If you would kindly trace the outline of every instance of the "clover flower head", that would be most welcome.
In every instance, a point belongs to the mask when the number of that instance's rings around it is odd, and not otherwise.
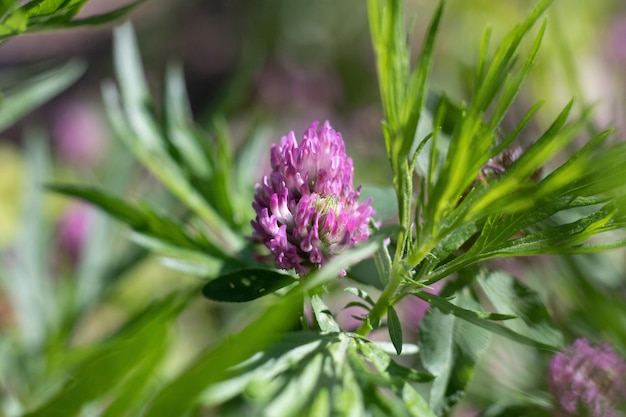
[[[272,145],[270,159],[272,171],[257,185],[253,206],[257,217],[251,222],[254,232],[251,239],[268,247],[277,268],[288,270],[293,268],[301,276],[327,263],[329,259],[368,237],[369,231],[368,223],[375,213],[370,204],[371,198],[359,203],[360,187],[353,189],[353,162],[346,154],[342,136],[326,122],[319,128],[319,122],[314,122],[305,132],[302,140],[299,144],[293,132],[282,138],[280,145]]]
[[[615,407],[626,400],[626,361],[618,355],[608,343],[594,348],[586,339],[579,339],[562,352],[555,355],[551,361],[549,371],[549,385],[552,392],[558,400],[560,410],[565,416],[582,414],[594,417],[615,417]]]

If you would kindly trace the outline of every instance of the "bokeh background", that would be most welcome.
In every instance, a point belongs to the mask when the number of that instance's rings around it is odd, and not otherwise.
[[[8,364],[12,334],[27,335],[37,343],[37,327],[18,314],[19,306],[6,284],[28,275],[44,276],[53,296],[36,306],[47,314],[50,326],[62,328],[68,294],[84,291],[84,314],[79,326],[69,331],[72,346],[88,346],[115,330],[125,319],[168,292],[197,284],[196,279],[171,270],[127,239],[128,231],[89,206],[47,193],[36,193],[44,182],[59,181],[97,184],[132,199],[141,196],[166,208],[174,206],[159,184],[135,163],[108,128],[99,93],[103,81],[112,78],[112,25],[21,36],[0,45],[0,89],[5,90],[41,70],[76,58],[88,64],[86,74],[67,90],[0,134],[0,253],[4,260],[0,296],[0,326],[6,335],[0,347],[0,372],[7,376],[2,384],[3,410],[8,415],[21,407],[10,395],[41,369],[27,356]],[[292,129],[298,135],[314,120],[329,120],[342,134],[356,167],[356,182],[383,186],[391,180],[380,127],[382,117],[364,0],[240,0],[150,0],[128,16],[136,30],[148,80],[156,98],[161,94],[163,74],[169,62],[182,63],[195,120],[204,126],[222,114],[232,133],[235,151],[251,131],[271,144]],[[626,125],[626,3],[622,0],[556,0],[547,16],[548,28],[538,61],[503,128],[511,126],[538,100],[546,103],[526,135],[531,142],[573,96],[578,113],[591,104],[593,129],[617,128],[617,138],[623,138]],[[540,292],[567,334],[611,341],[620,349],[626,349],[624,311],[619,302],[626,303],[623,251],[559,261],[537,258],[510,261],[500,264]],[[524,17],[535,2],[528,0],[449,0],[439,36],[431,88],[458,103],[468,99],[467,79],[478,54],[482,33],[490,25],[495,41]],[[535,352],[503,342],[494,348],[489,360],[477,374],[467,401],[458,410],[459,415],[476,409],[498,397],[535,389],[544,383],[545,358]],[[235,323],[247,314],[246,307],[223,306],[199,298],[178,319],[174,349],[164,371],[174,372],[220,334],[225,323]],[[414,35],[411,39],[416,55],[436,2],[429,0],[407,0]],[[418,337],[417,326],[426,306],[416,303],[404,305],[406,334]],[[125,3],[119,0],[90,0],[82,15],[99,13]],[[105,295],[86,283],[93,275],[107,282]],[[261,177],[268,156],[259,154],[258,173]],[[493,385],[493,377],[505,382]]]

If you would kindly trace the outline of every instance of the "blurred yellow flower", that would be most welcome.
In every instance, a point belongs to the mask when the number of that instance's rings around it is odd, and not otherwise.
[[[23,185],[25,181],[25,163],[22,157],[16,148],[10,145],[4,144],[0,144],[0,248],[13,240],[18,229],[21,200]]]

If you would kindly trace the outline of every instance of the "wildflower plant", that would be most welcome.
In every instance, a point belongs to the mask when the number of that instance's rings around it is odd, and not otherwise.
[[[114,59],[118,84],[105,82],[102,91],[109,120],[116,134],[144,167],[157,177],[178,202],[167,212],[146,201],[137,204],[94,186],[48,183],[48,189],[90,202],[131,227],[133,241],[160,256],[167,266],[199,277],[203,296],[217,302],[238,302],[246,317],[232,327],[239,330],[213,343],[177,373],[154,382],[158,364],[165,356],[168,325],[199,292],[200,287],[160,300],[110,339],[111,343],[83,361],[30,409],[27,416],[74,415],[95,402],[103,415],[185,416],[216,407],[219,415],[345,415],[450,416],[470,385],[476,364],[495,336],[507,338],[527,347],[552,354],[562,348],[566,339],[537,292],[503,271],[487,269],[484,260],[544,254],[582,254],[624,247],[626,151],[624,143],[608,141],[612,131],[592,132],[586,108],[577,117],[570,102],[543,133],[522,147],[519,138],[542,105],[534,104],[509,132],[501,126],[535,61],[546,27],[545,21],[535,28],[552,1],[543,0],[493,48],[488,30],[481,45],[467,102],[456,103],[430,87],[437,33],[443,24],[444,2],[436,9],[414,67],[403,7],[401,0],[368,0],[367,7],[383,112],[381,131],[370,134],[383,139],[394,182],[385,190],[396,202],[377,201],[352,182],[356,167],[346,151],[342,136],[327,122],[311,124],[300,139],[292,131],[266,149],[253,136],[235,153],[226,121],[217,115],[207,130],[193,123],[180,67],[168,67],[161,108],[150,96],[130,24],[115,29]],[[356,332],[343,331],[325,298],[342,286],[357,299],[346,306],[360,308]],[[431,306],[419,325],[419,339],[408,344],[403,335],[403,322],[397,306],[406,297],[417,297]],[[514,405],[520,413],[548,414],[557,403],[537,393]],[[269,161],[271,172],[252,178],[249,166]],[[398,211],[388,218],[376,217],[376,207],[395,205]],[[496,404],[485,415],[510,415],[508,405]],[[385,328],[391,343],[375,341],[371,332]],[[100,385],[90,385],[90,370],[103,371]],[[524,38],[533,36],[526,56],[519,53]],[[436,295],[429,286],[446,279],[445,285]],[[555,162],[564,150],[572,151],[564,163]],[[580,148],[572,150],[582,135],[587,138]],[[132,367],[114,359],[133,358]],[[373,282],[362,271],[376,271]],[[129,396],[136,386],[140,394]]]

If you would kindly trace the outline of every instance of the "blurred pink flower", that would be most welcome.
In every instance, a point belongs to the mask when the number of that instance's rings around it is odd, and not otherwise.
[[[106,126],[104,120],[94,105],[84,101],[74,100],[56,109],[54,113],[51,127],[53,140],[61,157],[69,163],[78,168],[88,168],[98,163],[103,159],[106,148],[105,138]]]
[[[610,25],[608,33],[605,40],[605,52],[608,59],[617,63],[622,63],[626,62],[626,16],[621,16]]]
[[[69,259],[72,264],[75,264],[79,259],[89,234],[93,219],[94,208],[86,203],[80,202],[73,203],[66,209],[57,225],[57,241],[61,250]]]
[[[585,339],[578,339],[573,344],[554,356],[551,361],[549,371],[549,386],[557,400],[560,411],[569,416],[586,415],[593,417],[615,417],[615,407],[626,400],[626,361],[616,353],[609,343],[594,347]]]
[[[418,332],[419,326],[427,311],[430,306],[430,304],[423,300],[414,296],[407,296],[398,304],[398,314],[400,317],[401,323],[403,323],[405,333],[408,335],[416,335]],[[425,288],[424,291],[437,295],[444,285],[444,281],[438,281],[430,286],[430,288]]]

